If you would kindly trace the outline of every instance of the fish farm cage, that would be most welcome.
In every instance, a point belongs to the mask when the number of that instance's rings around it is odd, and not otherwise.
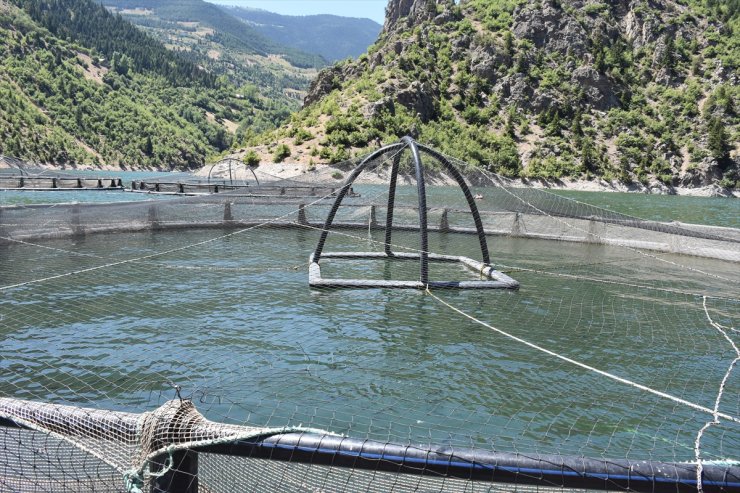
[[[338,187],[331,176],[308,173],[269,186],[314,189],[316,194],[244,194],[242,190],[120,203],[0,204],[0,491],[216,492],[221,491],[535,491],[740,492],[740,334],[740,230],[727,226],[646,220],[517,183],[406,138],[346,164],[351,170]]]
[[[0,190],[5,191],[11,190],[36,191],[85,190],[101,190],[105,191],[124,190],[124,184],[120,178],[116,177],[85,176],[59,171],[46,170],[16,158],[0,155]]]
[[[313,197],[318,198],[336,194],[341,188],[341,182],[317,172],[307,173],[298,180],[286,179],[245,164],[241,161],[232,158],[228,158],[217,162],[207,168],[208,172],[206,176],[191,175],[184,179],[175,180],[164,178],[141,180],[132,180],[131,191],[142,193],[191,196],[224,193],[263,197],[277,196],[302,197]],[[351,196],[357,195],[351,187],[345,193]]]

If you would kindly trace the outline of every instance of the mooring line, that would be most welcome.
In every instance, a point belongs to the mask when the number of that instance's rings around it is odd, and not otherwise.
[[[717,411],[655,389],[591,366],[537,345],[493,326],[467,313],[443,300],[430,291],[427,286],[426,293],[428,294],[438,302],[459,314],[501,335],[541,352],[557,358],[574,365],[606,377],[623,384],[642,390],[702,412],[728,420],[736,423],[740,423],[740,418]]]

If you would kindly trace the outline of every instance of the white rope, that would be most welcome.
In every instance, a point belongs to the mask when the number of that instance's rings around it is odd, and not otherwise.
[[[697,434],[694,450],[697,464],[696,475],[698,493],[703,493],[702,475],[703,471],[703,462],[701,456],[701,442],[704,432],[711,427],[720,423],[720,417],[724,417],[719,411],[720,406],[726,384],[735,366],[740,360],[740,350],[732,339],[727,334],[724,329],[728,329],[727,328],[715,322],[710,316],[706,302],[708,297],[703,297],[703,308],[709,322],[713,327],[719,331],[732,347],[736,354],[736,356],[730,364],[720,384],[717,396],[715,400],[714,407],[712,411],[713,419],[705,423]]]
[[[508,333],[489,324],[475,317],[448,303],[435,295],[427,288],[426,293],[445,306],[465,317],[508,338],[525,345],[531,348],[559,359],[579,367],[606,377],[623,384],[642,390],[702,412],[718,416],[733,422],[740,423],[740,418],[725,414],[691,402],[661,391],[646,386],[591,366],[547,349]]]

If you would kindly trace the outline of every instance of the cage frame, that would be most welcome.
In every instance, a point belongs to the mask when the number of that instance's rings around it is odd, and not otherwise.
[[[400,288],[423,289],[430,288],[483,289],[519,289],[519,282],[491,267],[486,235],[475,200],[461,173],[441,154],[429,147],[416,142],[411,136],[405,136],[398,142],[384,146],[364,158],[352,172],[339,191],[324,224],[319,241],[309,260],[309,285],[313,287],[334,288]],[[384,248],[384,252],[324,252],[325,243],[337,212],[344,198],[356,180],[372,161],[394,152],[391,171],[388,196]],[[425,173],[421,156],[422,152],[439,161],[454,179],[463,192],[474,221],[481,252],[482,262],[464,256],[438,255],[428,252],[428,227]],[[391,248],[396,191],[401,155],[406,148],[410,149],[413,160],[417,185],[420,245],[417,253],[394,252]],[[379,260],[407,260],[420,259],[419,281],[322,278],[320,263],[321,258]],[[429,266],[429,262],[456,262],[480,274],[482,280],[456,281],[429,281]]]

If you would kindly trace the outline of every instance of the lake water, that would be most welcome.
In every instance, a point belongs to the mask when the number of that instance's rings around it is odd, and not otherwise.
[[[596,368],[710,408],[734,352],[706,316],[723,325],[737,327],[740,309],[737,265],[716,260],[660,255],[660,261],[624,248],[492,236],[489,246],[496,263],[522,284],[519,291],[445,291],[358,290],[314,291],[307,286],[307,260],[318,239],[317,231],[257,229],[233,235],[218,231],[153,232],[48,241],[39,246],[21,244],[0,246],[0,278],[3,285],[44,280],[0,291],[0,395],[136,412],[150,410],[175,396],[171,381],[211,420],[277,426],[301,424],[383,441],[446,444],[498,450],[657,460],[691,460],[696,432],[712,416],[579,367],[511,339],[491,327]],[[738,200],[566,192],[578,200],[636,216],[738,227]],[[367,261],[334,261],[324,264],[325,276],[399,278],[418,277],[418,264]],[[740,441],[739,425],[725,422],[708,430],[704,440],[705,458],[737,457]],[[430,251],[479,257],[475,237],[436,233],[430,237]],[[330,250],[368,250],[381,233],[330,238]],[[740,416],[740,377],[736,371],[728,381],[720,411]],[[473,278],[473,274],[453,265],[433,266],[431,278]],[[419,243],[415,234],[398,232],[394,242],[413,247]],[[489,325],[461,316],[440,300]],[[711,295],[706,313],[702,294]],[[369,195],[378,189],[357,187]],[[446,189],[430,191],[446,197]]]

